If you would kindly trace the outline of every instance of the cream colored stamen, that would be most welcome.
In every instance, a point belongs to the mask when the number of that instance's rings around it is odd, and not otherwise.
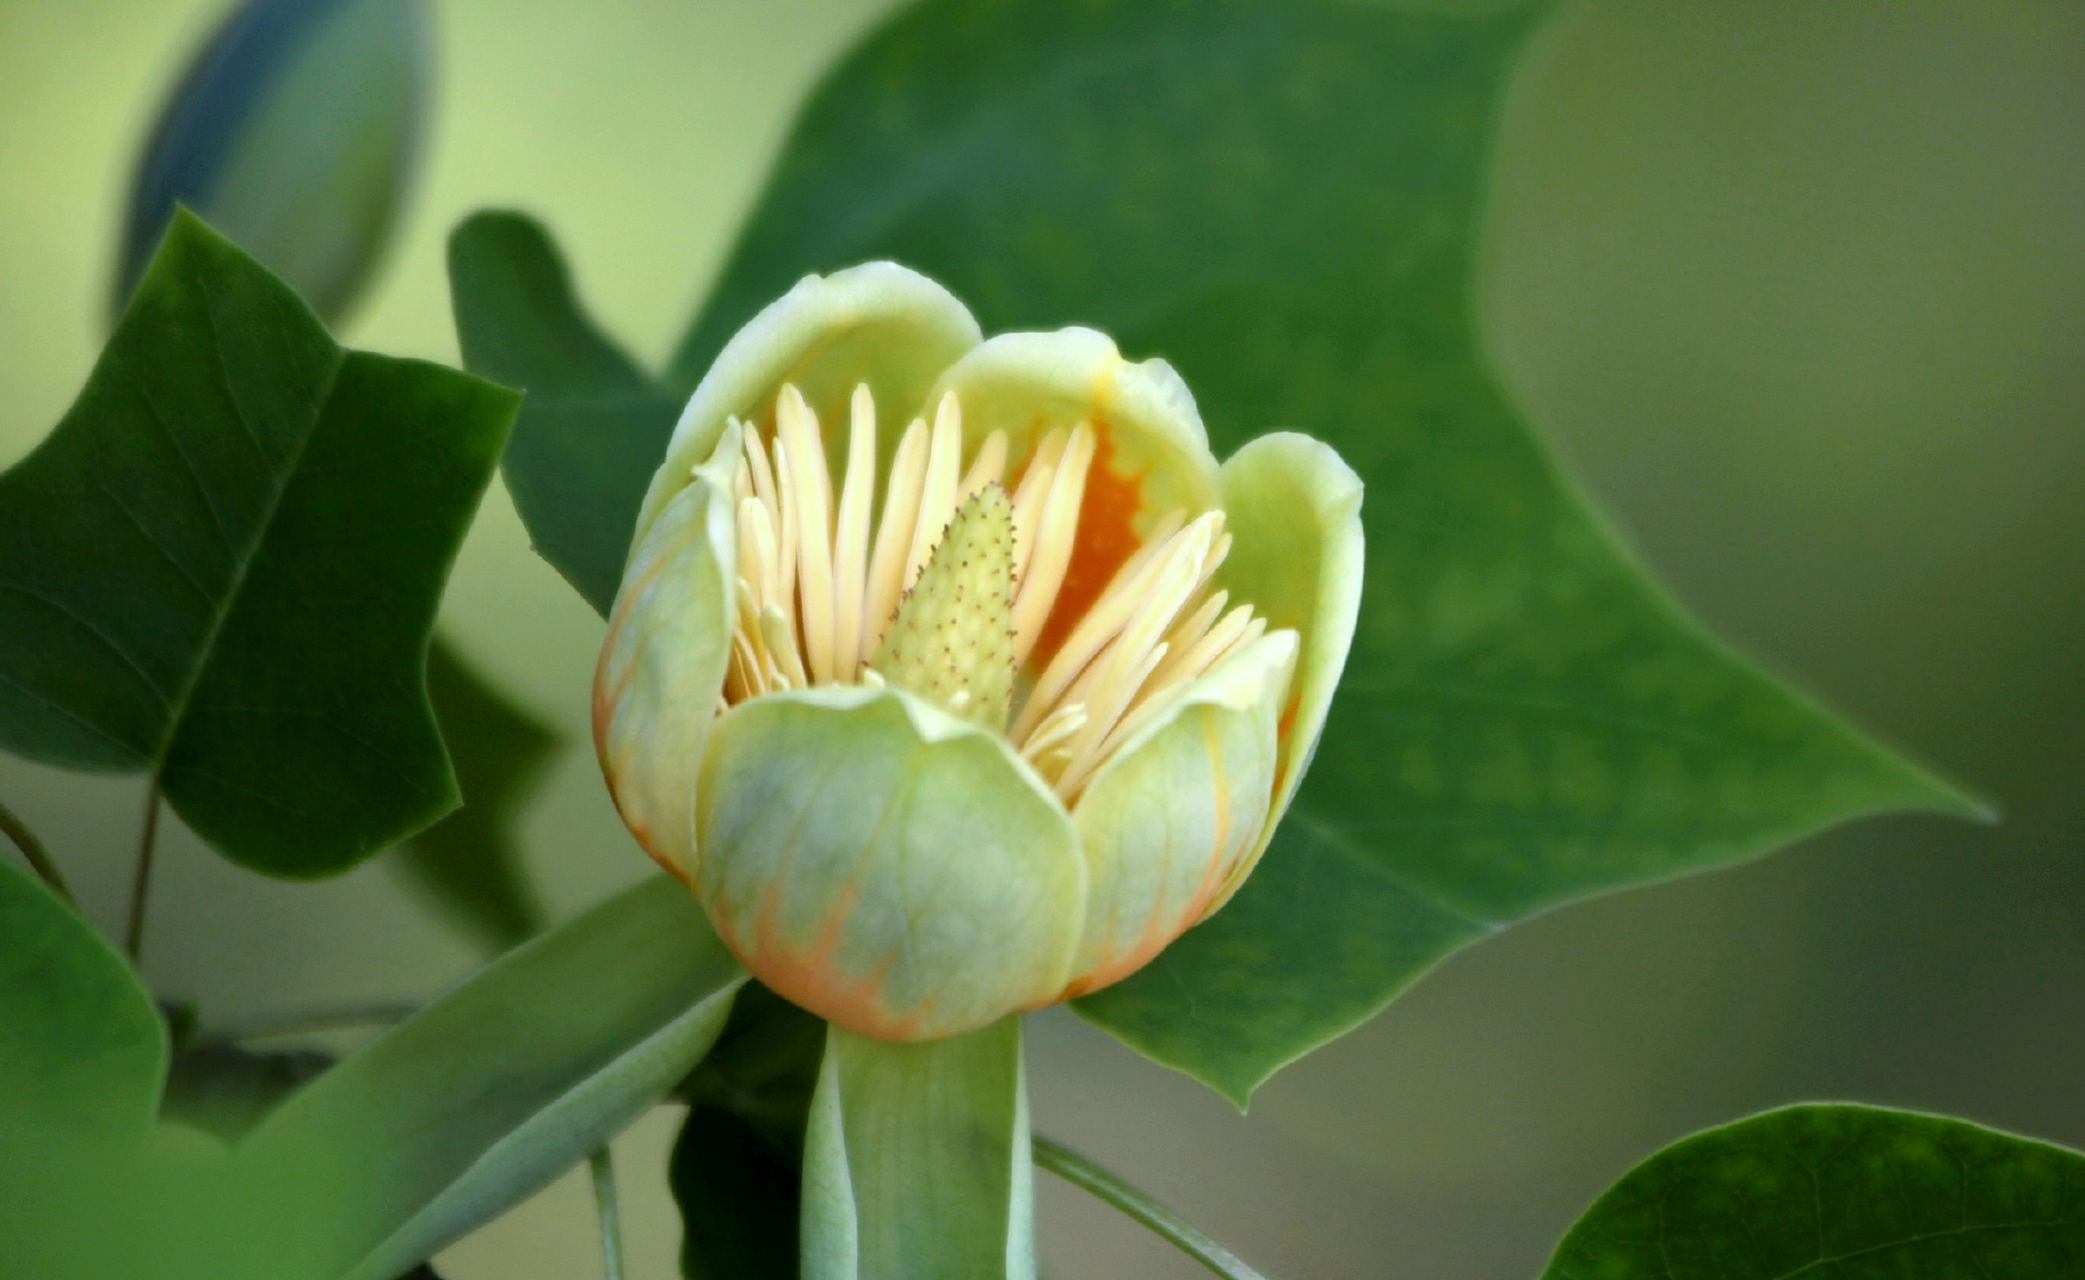
[[[1159,518],[1045,662],[1030,663],[1072,566],[1098,435],[1089,423],[1051,431],[1035,443],[1011,493],[1004,492],[1012,443],[1003,431],[987,434],[965,468],[962,406],[951,392],[934,407],[932,422],[913,420],[896,444],[871,537],[876,492],[877,415],[865,385],[852,393],[844,474],[836,493],[818,416],[793,386],[778,395],[771,433],[739,422],[744,447],[735,476],[739,580],[734,633],[721,707],[773,692],[822,684],[887,685],[886,674],[868,666],[872,654],[906,669],[898,684],[986,726],[1007,723],[1006,671],[1012,667],[1010,743],[1067,801],[1166,704],[1165,695],[1208,672],[1264,632],[1266,622],[1210,585],[1231,544],[1221,512],[1173,512]],[[888,645],[886,635],[932,560],[935,600],[974,599],[964,565],[988,563],[976,553],[938,556],[959,507],[970,513],[979,501],[993,504],[1003,536],[989,560],[998,621],[1008,659],[925,662],[919,639]],[[988,615],[922,600],[903,614],[920,634],[971,634]],[[982,537],[968,514],[965,538]]]

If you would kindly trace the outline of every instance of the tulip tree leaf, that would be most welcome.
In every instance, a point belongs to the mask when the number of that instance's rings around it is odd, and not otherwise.
[[[127,1207],[127,1201],[107,1195],[152,1136],[169,1049],[165,1023],[134,971],[80,916],[41,882],[8,862],[0,862],[0,1154],[0,1271],[10,1276],[66,1277],[106,1274],[81,1265],[81,1230],[105,1230],[112,1204]]]
[[[534,546],[605,617],[617,593],[639,505],[670,436],[682,399],[644,373],[582,314],[563,261],[539,224],[514,213],[480,213],[461,224],[450,238],[449,265],[455,317],[464,362],[473,372],[524,389],[527,394],[501,469]]]
[[[329,1055],[305,1051],[254,1053],[228,1043],[206,1043],[176,1052],[169,1067],[160,1112],[162,1118],[202,1130],[227,1143],[235,1142],[282,1102],[334,1064]]]
[[[513,828],[517,812],[553,760],[560,744],[559,734],[514,704],[459,657],[452,646],[437,638],[429,653],[428,686],[463,800],[462,807],[410,838],[400,851],[397,864],[433,905],[496,951],[515,945],[544,927],[542,909],[524,876]]]
[[[1451,950],[1561,901],[1742,860],[1849,817],[1910,806],[1972,812],[1971,804],[1722,649],[1664,597],[1560,474],[1481,349],[1474,297],[1483,198],[1501,100],[1534,18],[1394,12],[1346,5],[1215,0],[932,0],[897,17],[841,62],[806,106],[715,292],[674,362],[674,377],[691,386],[735,329],[803,274],[886,256],[935,276],[974,309],[987,332],[1083,323],[1111,332],[1130,356],[1163,355],[1193,388],[1220,456],[1276,426],[1304,430],[1333,444],[1366,481],[1367,576],[1353,653],[1310,779],[1262,865],[1230,904],[1125,982],[1078,1002],[1081,1013],[1152,1057],[1191,1073],[1241,1103],[1276,1068],[1356,1025]]]
[[[43,1149],[23,1134],[38,1131],[74,1141],[95,1137],[133,1141],[152,1128],[169,1051],[165,1023],[131,967],[72,909],[38,881],[11,864],[0,862],[0,1037],[0,1149],[15,1153]],[[36,1176],[36,1161],[0,1160],[0,1201],[13,1174]]]
[[[826,1024],[753,981],[740,992],[719,1041],[681,1088],[691,1108],[670,1160],[669,1181],[684,1222],[681,1272],[687,1280],[794,1280],[798,1274],[800,1193],[806,1117],[819,1075],[827,1037]]]
[[[1597,1201],[1563,1239],[1543,1280],[1861,1280],[1868,1277],[1916,1280],[1980,1277],[1986,1280],[2041,1280],[2085,1274],[2085,1155],[1952,1119],[1855,1105],[1805,1105],[1778,1110],[1689,1137],[1640,1164]]]
[[[516,405],[512,392],[440,366],[341,350],[296,295],[190,214],[179,214],[77,402],[49,439],[0,478],[0,746],[54,764],[94,770],[152,771],[185,822],[232,860],[271,874],[301,878],[337,872],[439,817],[456,803],[455,787],[423,685],[426,648],[443,582],[505,440]]]
[[[656,1104],[699,1061],[722,1027],[744,976],[683,885],[659,876],[508,953],[449,994],[326,1073],[272,1113],[239,1149],[239,1171],[277,1216],[270,1242],[284,1253],[256,1271],[290,1278],[388,1280],[552,1181]]]
[[[938,1040],[915,1043],[886,1042],[831,1028],[809,1115],[804,1151],[801,1275],[807,1280],[1034,1280],[1032,1164],[1018,1014],[979,1030]]]
[[[779,1144],[737,1112],[721,1106],[697,1105],[691,1109],[673,1149],[668,1178],[684,1224],[680,1271],[685,1280],[795,1280],[798,1275],[800,1193],[802,1168],[800,1151]]]

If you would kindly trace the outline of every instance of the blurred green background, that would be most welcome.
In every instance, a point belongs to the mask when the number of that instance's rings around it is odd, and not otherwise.
[[[1913,818],[1867,823],[1744,870],[1568,908],[1451,960],[1374,1023],[1276,1078],[1248,1116],[1057,1012],[1032,1020],[1036,1124],[1146,1185],[1275,1277],[1531,1277],[1576,1214],[1628,1165],[1682,1133],[1791,1099],[1848,1098],[1939,1110],[2085,1147],[2085,254],[2085,9],[2071,0],[1583,0],[1566,6],[1521,70],[1497,182],[1485,330],[1516,392],[1643,555],[1722,634],[1883,734],[2002,800],[2008,820],[1992,830]],[[646,359],[662,358],[718,267],[797,103],[823,68],[893,5],[869,0],[439,0],[442,75],[431,159],[384,277],[345,335],[360,346],[453,361],[441,244],[456,219],[485,204],[524,207],[555,228],[598,315]],[[98,350],[122,200],[144,129],[220,0],[0,0],[0,465],[29,450],[66,408]],[[346,1002],[425,998],[476,962],[381,861],[325,885],[281,885],[236,871],[177,830],[165,837],[145,963],[154,986],[224,1020]],[[570,737],[525,830],[530,871],[561,916],[647,871],[613,816],[584,738],[598,620],[532,554],[503,494],[494,491],[451,582],[444,625],[490,673]],[[117,926],[143,789],[135,780],[78,779],[0,757],[0,792],[44,835],[98,923]],[[440,1260],[448,1280],[599,1275],[588,1193],[570,1178]],[[1119,1218],[1041,1177],[1044,1266],[1053,1277],[1189,1277],[1200,1272]],[[673,1276],[678,1230],[660,1173],[676,1117],[661,1112],[618,1144],[637,1277]]]

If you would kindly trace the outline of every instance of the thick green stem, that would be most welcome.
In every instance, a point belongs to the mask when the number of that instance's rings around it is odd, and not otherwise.
[[[155,847],[156,829],[161,797],[159,785],[155,776],[148,784],[125,937],[125,952],[135,966],[140,961],[146,912]]]
[[[1233,1280],[1265,1280],[1263,1276],[1191,1224],[1144,1193],[1089,1160],[1044,1137],[1036,1136],[1032,1141],[1034,1163],[1104,1201],[1166,1239],[1215,1274]]]
[[[616,1184],[611,1151],[604,1145],[589,1157],[602,1249],[605,1280],[624,1280],[623,1251]]]
[[[75,903],[72,895],[60,872],[40,841],[21,819],[4,805],[0,803],[0,830],[16,845],[31,868],[55,893],[69,904]]]

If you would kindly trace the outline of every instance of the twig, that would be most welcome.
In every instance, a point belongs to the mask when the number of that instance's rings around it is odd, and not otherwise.
[[[157,822],[161,795],[156,775],[148,785],[125,938],[125,952],[135,966],[140,960],[144,926],[154,853]]]
[[[1266,1280],[1263,1276],[1184,1219],[1110,1172],[1053,1141],[1039,1136],[1032,1139],[1034,1163],[1102,1200],[1175,1245],[1212,1272],[1229,1280]]]
[[[611,1151],[607,1146],[602,1146],[589,1157],[602,1250],[605,1280],[624,1280],[623,1251],[616,1184]]]
[[[62,875],[40,841],[21,819],[4,805],[0,803],[0,828],[18,848],[33,871],[61,898],[69,904],[77,905]]]

